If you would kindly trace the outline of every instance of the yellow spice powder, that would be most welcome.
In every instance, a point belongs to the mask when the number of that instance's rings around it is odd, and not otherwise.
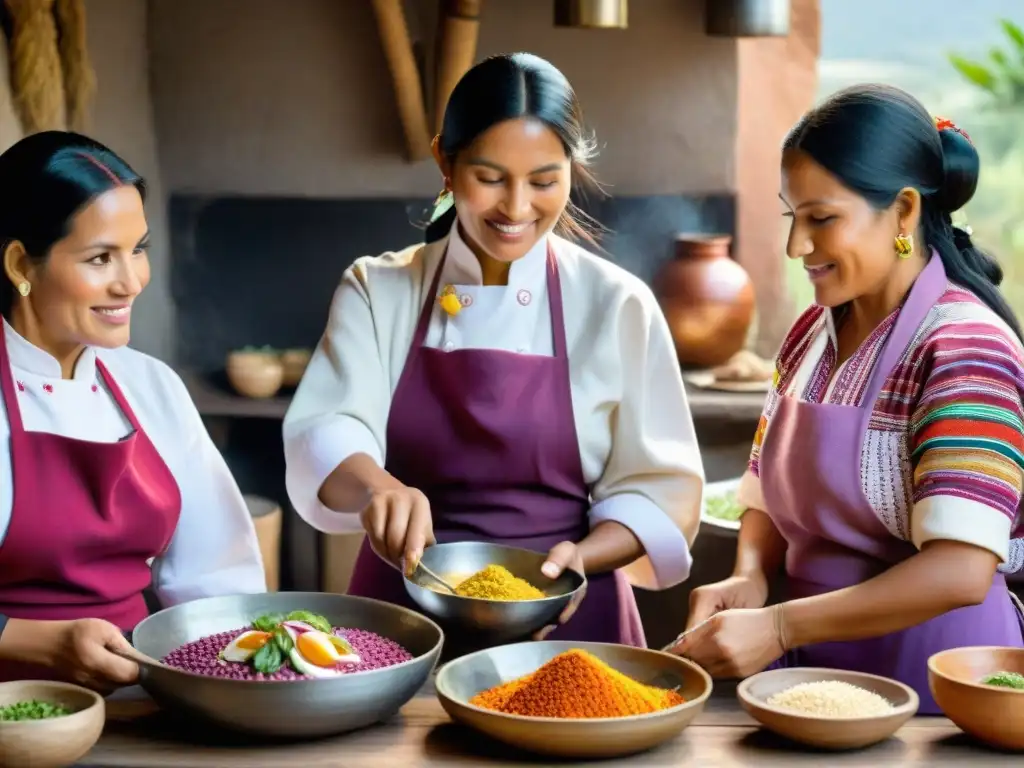
[[[516,577],[504,567],[497,565],[490,565],[466,579],[456,586],[456,594],[465,597],[511,601],[538,599],[544,598],[545,594],[539,589],[520,578]]]

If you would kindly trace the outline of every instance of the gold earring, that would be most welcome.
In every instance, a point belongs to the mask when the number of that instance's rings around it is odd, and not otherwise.
[[[908,259],[913,254],[914,248],[914,241],[912,235],[898,234],[895,238],[895,248],[899,259]]]
[[[29,295],[31,288],[30,284],[26,281],[22,281],[18,286],[18,290],[22,297],[26,297]]]

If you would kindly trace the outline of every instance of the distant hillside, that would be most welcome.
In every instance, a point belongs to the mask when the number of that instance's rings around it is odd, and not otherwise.
[[[997,22],[999,18],[1010,18],[1024,25],[1024,0],[822,0],[822,51],[819,66],[819,93],[822,97],[848,84],[871,81],[889,83],[910,90],[933,109],[966,109],[978,96],[952,69],[946,57],[952,51],[983,57],[990,46],[1002,43],[1004,39]]]
[[[822,58],[827,61],[848,59],[889,61],[920,65],[942,63],[944,54],[950,50],[983,50],[1002,37],[995,20],[1004,17],[1024,22],[1024,0],[821,0],[823,21],[822,38]]]

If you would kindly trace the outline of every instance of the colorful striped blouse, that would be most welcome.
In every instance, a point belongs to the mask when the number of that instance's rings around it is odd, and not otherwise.
[[[1024,484],[1024,348],[1011,329],[972,293],[950,282],[886,382],[873,408],[861,460],[861,474],[866,497],[890,533],[919,547],[929,540],[958,540],[988,549],[1001,558],[1001,572],[1024,571],[1024,523],[1019,512]],[[782,346],[777,362],[778,377],[768,396],[756,434],[748,468],[738,489],[741,502],[752,508],[766,509],[759,478],[760,443],[772,419],[780,392],[807,402],[860,406],[873,367],[894,324],[898,310],[881,323],[852,357],[836,369],[836,314],[814,304],[799,317]]]

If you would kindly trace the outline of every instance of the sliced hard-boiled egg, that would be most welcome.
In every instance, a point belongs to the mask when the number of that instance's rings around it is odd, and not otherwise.
[[[296,671],[307,676],[323,678],[336,676],[343,673],[341,669],[336,667],[322,667],[307,661],[301,653],[298,646],[299,638],[308,633],[296,629],[285,624],[285,628],[293,642],[293,646],[289,652],[289,660]]]
[[[345,664],[359,663],[358,655],[346,653],[347,649],[344,644],[340,645],[332,640],[332,636],[315,630],[299,634],[296,639],[295,646],[306,660],[321,667],[330,667]]]
[[[223,660],[231,662],[246,662],[269,641],[272,636],[271,633],[252,630],[244,632],[237,637],[222,650],[220,655]]]

